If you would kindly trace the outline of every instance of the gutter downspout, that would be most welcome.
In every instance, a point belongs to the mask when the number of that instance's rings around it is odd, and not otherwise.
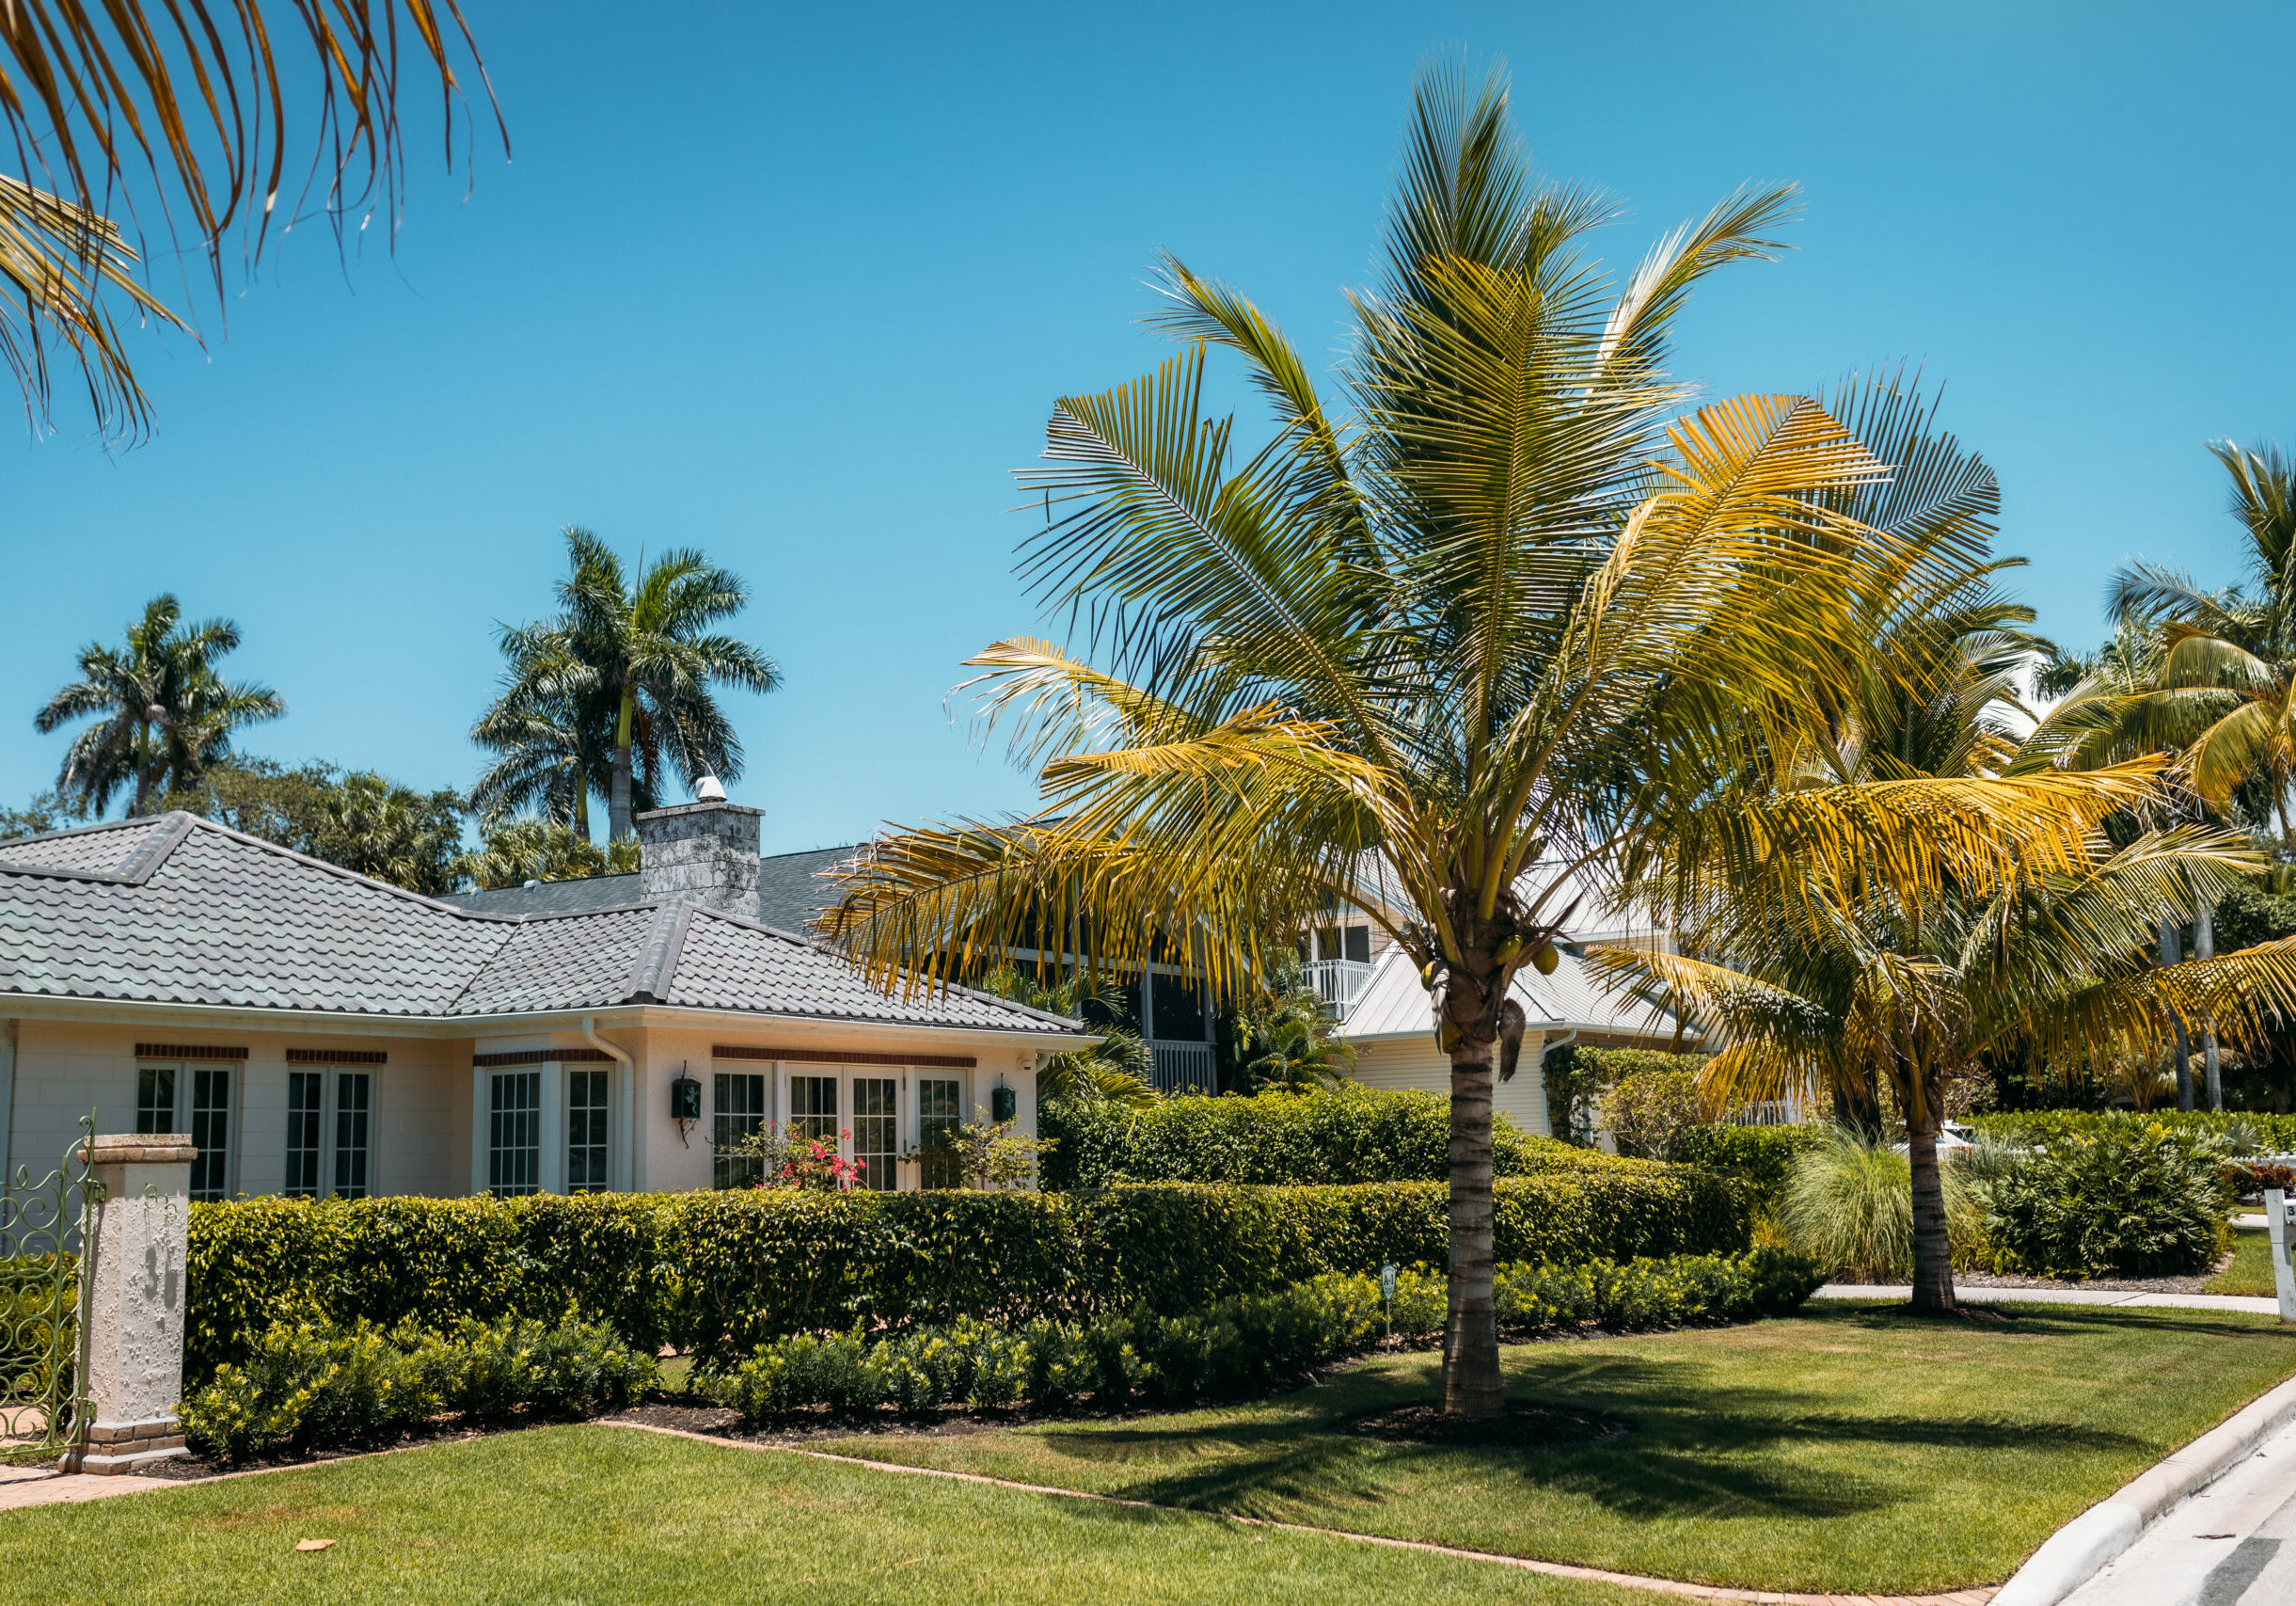
[[[628,1053],[599,1036],[595,1028],[594,1016],[584,1015],[580,1024],[582,1034],[589,1043],[619,1062],[620,1069],[615,1128],[620,1129],[624,1138],[614,1152],[614,1178],[618,1191],[630,1191],[633,1183],[636,1148],[632,1117],[634,1113],[634,1061]]]

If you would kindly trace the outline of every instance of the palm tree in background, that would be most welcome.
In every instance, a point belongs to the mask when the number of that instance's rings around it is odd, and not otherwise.
[[[461,95],[457,59],[483,74],[455,0],[172,0],[163,8],[131,0],[12,0],[0,10],[0,121],[13,140],[20,173],[0,175],[0,278],[13,294],[0,298],[0,350],[35,418],[46,416],[59,351],[82,374],[101,428],[142,432],[150,417],[111,308],[180,327],[182,322],[137,281],[138,256],[106,211],[148,212],[169,246],[196,239],[218,309],[229,293],[227,242],[237,236],[247,266],[259,260],[271,227],[322,215],[342,243],[380,210],[394,233],[402,199],[403,46],[416,72],[435,71],[444,107],[450,164]],[[309,122],[308,161],[291,152],[290,128]],[[291,159],[302,169],[302,191],[283,196]]]
[[[2245,583],[2209,591],[2174,568],[2137,562],[2116,571],[2107,597],[2116,635],[2070,687],[2037,735],[2075,765],[2100,764],[2142,751],[2178,753],[2191,787],[2183,810],[2192,819],[2225,818],[2295,844],[2288,792],[2296,781],[2296,463],[2274,443],[2246,449],[2225,441],[2209,449],[2226,473],[2228,510],[2244,533]],[[2209,1109],[2223,1108],[2219,1039],[2214,1023],[2178,1018],[2172,1022],[2179,1108],[2194,1107],[2188,1031],[2197,1030],[2203,1065],[2202,1094]],[[2212,899],[2191,906],[2194,955],[2206,960],[2213,950]],[[2174,963],[2183,952],[2180,914],[2163,918],[2157,937],[2160,963]],[[2069,677],[2070,662],[2042,680],[2046,688]]]
[[[2017,680],[2041,643],[2023,630],[2033,615],[1994,590],[2001,564],[1984,558],[1999,500],[1989,469],[1930,427],[1919,401],[1882,394],[1844,412],[1906,469],[1890,487],[1853,492],[1846,513],[1934,553],[1946,579],[1876,595],[1866,650],[1826,666],[1807,701],[1830,710],[1823,728],[1782,726],[1761,762],[1726,780],[1665,835],[1639,841],[1623,868],[1625,891],[1676,935],[1683,952],[1597,952],[1592,970],[1702,1022],[1728,1044],[1701,1073],[1701,1085],[1719,1107],[1816,1092],[1878,1114],[1886,1093],[1905,1123],[1911,1171],[1915,1310],[1940,1313],[1955,1308],[1945,1193],[1937,1150],[1949,1085],[1992,1053],[2024,1052],[2065,1073],[2149,1055],[2164,1017],[2206,1009],[2251,1036],[2296,1001],[2296,946],[2157,966],[2150,946],[2161,916],[2219,896],[2258,862],[2240,833],[2158,818],[2173,801],[2165,755],[2149,754],[2077,778],[2058,770],[2053,743],[2019,744]],[[1898,792],[2001,809],[2026,795],[2019,819],[1990,820],[1960,844],[1943,843],[1938,873],[1911,879],[1884,868],[1908,848],[1902,819],[1847,810],[1823,839],[1785,841],[1741,822],[1814,785],[1847,800],[1884,800]],[[2152,817],[2116,844],[2106,824]],[[1922,478],[1957,494],[1921,494]],[[1687,956],[1730,955],[1727,966]]]
[[[1696,283],[1722,264],[1768,255],[1789,192],[1743,193],[1667,237],[1621,285],[1576,248],[1610,209],[1589,192],[1536,182],[1508,126],[1504,80],[1434,71],[1419,82],[1379,288],[1359,294],[1339,413],[1271,319],[1235,291],[1167,260],[1165,325],[1191,348],[1141,381],[1056,405],[1043,469],[1028,478],[1048,517],[1021,560],[1040,596],[1084,625],[1085,651],[1015,638],[977,655],[986,718],[1016,725],[1015,754],[1040,766],[1041,811],[1022,819],[929,825],[882,837],[854,864],[821,930],[884,986],[914,974],[959,977],[985,953],[1064,951],[1078,928],[1100,960],[1130,973],[1169,944],[1230,999],[1329,898],[1352,899],[1359,853],[1384,853],[1404,913],[1369,912],[1421,969],[1436,1042],[1451,1063],[1450,1247],[1443,1396],[1447,1411],[1486,1416],[1503,1408],[1492,1290],[1492,1091],[1524,1029],[1508,986],[1565,928],[1564,877],[1527,877],[1534,863],[1599,869],[1804,725],[1823,728],[1825,665],[1861,654],[1871,594],[1896,594],[1928,572],[1928,555],[1839,511],[1840,499],[1892,471],[1813,398],[1749,396],[1678,417],[1687,390],[1665,371],[1669,326]],[[2008,794],[1912,782],[1880,793],[1829,784],[1748,798],[1739,828],[1770,835],[1840,874],[1854,868],[1924,891],[1971,842],[2058,843],[2064,798],[2117,797],[2128,780],[2052,776]],[[1200,395],[1205,348],[1232,351],[1275,416],[1266,445],[1236,451],[1232,420],[1206,416]],[[1889,855],[1864,859],[1874,821],[1893,827]]]
[[[232,734],[248,725],[279,717],[286,709],[276,690],[253,683],[226,683],[215,671],[216,660],[241,644],[237,625],[221,619],[183,627],[178,599],[165,593],[150,602],[119,648],[92,642],[79,654],[80,679],[60,689],[35,716],[36,728],[45,735],[81,719],[96,720],[73,739],[59,770],[56,790],[83,813],[101,816],[122,787],[131,793],[130,814],[147,814],[155,800],[172,790],[196,788],[207,769],[230,757]]]
[[[509,685],[480,728],[500,714],[509,721],[522,708],[549,712],[568,733],[566,789],[594,739],[593,723],[602,710],[611,710],[607,787],[611,841],[633,836],[636,755],[675,765],[689,785],[705,772],[731,782],[741,774],[744,750],[711,690],[724,685],[763,694],[777,689],[781,674],[771,659],[750,645],[710,629],[746,606],[748,591],[742,580],[689,549],[665,552],[631,580],[619,558],[594,533],[578,527],[565,531],[571,573],[559,586],[560,613],[542,625],[505,633],[504,645],[512,666]]]
[[[616,706],[610,691],[595,685],[577,691],[560,687],[554,671],[568,650],[552,624],[501,628],[498,642],[506,660],[499,694],[472,728],[472,741],[497,756],[470,789],[469,808],[486,819],[525,811],[563,825],[586,842],[592,837],[590,797],[611,794]],[[657,806],[663,755],[657,727],[641,708],[633,723],[632,796],[634,811]]]

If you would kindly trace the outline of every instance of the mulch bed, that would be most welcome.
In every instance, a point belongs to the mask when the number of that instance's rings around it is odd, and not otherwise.
[[[1357,1417],[1338,1424],[1351,1433],[1389,1442],[1463,1447],[1496,1447],[1527,1449],[1567,1448],[1603,1442],[1636,1429],[1632,1419],[1530,1402],[1512,1404],[1503,1415],[1491,1418],[1459,1418],[1445,1415],[1436,1405],[1419,1404]]]
[[[1958,1286],[2012,1289],[2053,1289],[2175,1294],[2198,1294],[2206,1292],[2205,1284],[2226,1268],[2233,1258],[2229,1252],[2200,1275],[2145,1279],[2111,1278],[2094,1280],[2047,1279],[1987,1273],[1956,1271],[1954,1278]]]

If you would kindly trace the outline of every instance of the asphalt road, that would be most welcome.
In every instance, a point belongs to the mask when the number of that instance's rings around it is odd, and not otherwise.
[[[2296,1423],[2272,1436],[2240,1466],[2159,1519],[2138,1542],[2068,1598],[2063,1606],[2296,1606]]]

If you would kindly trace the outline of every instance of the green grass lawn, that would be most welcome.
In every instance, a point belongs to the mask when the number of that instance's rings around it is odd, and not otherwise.
[[[1509,1347],[1505,1364],[1513,1397],[1597,1406],[1636,1420],[1639,1429],[1601,1444],[1535,1451],[1399,1446],[1333,1430],[1338,1420],[1433,1394],[1433,1356],[1384,1358],[1311,1390],[1250,1406],[1111,1422],[1034,1424],[953,1439],[873,1435],[820,1446],[858,1455],[1670,1578],[1767,1589],[1907,1593],[2001,1582],[2058,1525],[2296,1369],[2296,1339],[2269,1317],[2193,1312],[2025,1306],[2014,1324],[1927,1324],[1885,1307],[1827,1304],[1788,1319],[1661,1336]]]
[[[714,1606],[773,1602],[958,1606],[1204,1603],[1208,1606],[1394,1606],[1400,1602],[1493,1602],[1519,1606],[1651,1606],[1647,1593],[1552,1579],[1482,1563],[1389,1550],[1338,1539],[1258,1531],[1203,1517],[1139,1512],[597,1426],[569,1426],[443,1444],[365,1460],[0,1516],[0,1577],[19,1580],[0,1598],[44,1599],[73,1591],[71,1577],[94,1566],[104,1597],[165,1606],[212,1606],[231,1601],[549,1606]],[[337,1539],[329,1551],[295,1553],[304,1537]]]
[[[2225,1269],[2204,1284],[2206,1293],[2272,1296],[2276,1293],[2270,1253],[2269,1230],[2264,1228],[2235,1228],[2234,1256]]]

